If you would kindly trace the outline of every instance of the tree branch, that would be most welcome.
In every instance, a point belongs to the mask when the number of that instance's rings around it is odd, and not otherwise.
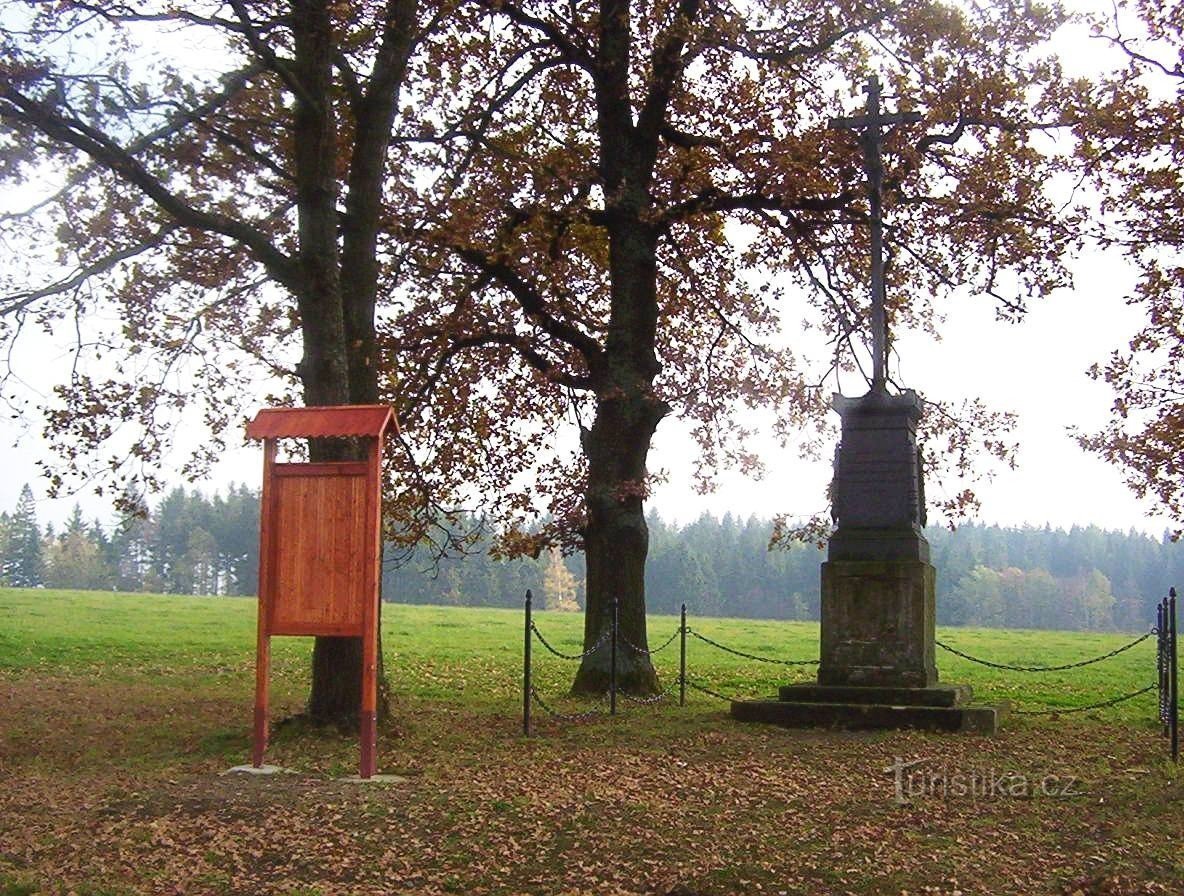
[[[649,160],[656,157],[658,141],[676,82],[681,74],[683,62],[682,57],[690,32],[691,23],[698,13],[701,0],[681,0],[673,22],[656,43],[651,59],[651,75],[647,93],[638,117],[637,134]]]
[[[150,249],[160,246],[166,237],[179,228],[175,221],[166,224],[148,238],[110,253],[82,267],[72,276],[35,290],[20,292],[3,299],[0,305],[0,316],[22,311],[38,300],[75,289],[91,277],[109,270],[119,263]]]
[[[858,195],[858,191],[848,190],[835,196],[807,198],[791,201],[756,191],[738,194],[730,194],[713,187],[704,190],[694,197],[671,206],[661,218],[663,226],[667,227],[700,214],[744,210],[774,212],[805,211],[821,212],[838,210],[844,207]]]
[[[530,320],[535,323],[548,335],[574,348],[583,355],[590,370],[596,369],[602,363],[603,349],[595,339],[570,323],[560,320],[550,313],[542,295],[503,261],[497,260],[477,249],[469,247],[454,247],[454,251],[464,260],[497,282],[512,295]]]
[[[278,249],[259,231],[244,222],[222,215],[194,208],[150,173],[141,161],[107,135],[79,120],[64,117],[49,106],[25,96],[8,84],[1,84],[0,89],[0,120],[13,120],[35,128],[54,140],[78,150],[126,183],[136,188],[182,226],[223,235],[242,245],[284,285],[294,287],[297,270],[293,261]]]

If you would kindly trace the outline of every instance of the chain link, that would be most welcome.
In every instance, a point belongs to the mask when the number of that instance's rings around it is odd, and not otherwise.
[[[682,629],[676,629],[674,633],[659,647],[650,649],[642,648],[634,644],[627,638],[619,633],[618,638],[620,642],[637,653],[644,655],[651,656],[669,647],[678,637]]]
[[[1169,690],[1167,686],[1168,680],[1169,655],[1170,647],[1170,632],[1155,629],[1157,636],[1157,650],[1156,665],[1157,669],[1158,711],[1159,722],[1166,726],[1170,723],[1171,705]]]
[[[592,654],[601,648],[609,638],[611,634],[611,629],[606,629],[596,643],[586,651],[576,654],[566,654],[559,651],[552,646],[542,634],[535,623],[531,619],[531,629],[543,646],[552,654],[561,659],[574,661],[581,660]]]
[[[787,660],[760,656],[733,649],[711,639],[693,630],[688,629],[688,634],[716,648],[733,655],[760,662],[789,666],[797,666],[818,665],[820,660]]]
[[[1055,715],[1076,713],[1109,707],[1135,698],[1158,688],[1158,682],[1136,691],[1105,701],[1085,706],[1067,708],[1040,710],[1027,710],[1013,709],[1012,712],[1018,715]]]
[[[674,689],[680,682],[680,678],[676,677],[671,684],[663,691],[657,694],[646,697],[635,697],[622,691],[618,691],[618,696],[623,698],[628,702],[639,705],[654,705],[670,697]]]
[[[968,661],[992,668],[1011,671],[1032,672],[1046,672],[1061,671],[1083,667],[1107,660],[1132,648],[1149,638],[1157,632],[1153,629],[1135,640],[1105,654],[1092,658],[1072,663],[1053,666],[1023,666],[997,663],[972,656],[947,645],[940,641],[935,639],[935,644],[945,650]]]

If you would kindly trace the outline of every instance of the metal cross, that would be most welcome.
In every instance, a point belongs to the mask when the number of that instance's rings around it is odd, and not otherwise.
[[[883,174],[881,151],[884,134],[882,127],[919,121],[922,116],[917,112],[880,113],[880,81],[874,75],[869,78],[865,89],[868,96],[866,114],[833,119],[830,123],[831,128],[861,131],[860,140],[863,151],[869,203],[869,223],[871,235],[871,316],[873,367],[873,391],[886,392],[887,327],[885,305],[885,280],[884,276],[882,192]]]

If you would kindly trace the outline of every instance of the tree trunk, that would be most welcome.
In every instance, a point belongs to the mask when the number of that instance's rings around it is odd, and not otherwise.
[[[648,533],[643,504],[647,482],[647,459],[652,436],[670,408],[653,393],[653,382],[661,368],[656,357],[656,236],[642,220],[645,194],[636,191],[608,214],[612,311],[602,367],[597,372],[597,412],[593,426],[582,433],[582,449],[588,460],[585,545],[587,567],[584,650],[592,649],[611,627],[615,601],[618,615],[617,684],[620,690],[642,696],[658,692],[657,678],[646,650],[645,566],[648,552]],[[602,693],[610,686],[611,646],[607,640],[583,660],[573,684],[573,693]]]
[[[375,310],[380,266],[376,257],[378,233],[382,218],[383,182],[399,93],[415,38],[418,0],[399,0],[388,5],[382,37],[365,98],[354,106],[356,132],[350,164],[344,221],[341,225],[341,248],[338,299],[341,303],[346,365],[348,369],[348,403],[373,404],[379,401],[375,329]],[[361,698],[362,642],[358,639],[321,637],[314,644],[311,691],[307,711],[313,719],[349,726],[357,720]],[[381,635],[382,603],[380,598],[376,621],[378,626],[377,675],[377,717],[380,724],[390,716],[390,689],[385,673]]]
[[[589,478],[586,499],[587,525],[585,545],[587,567],[584,648],[601,645],[583,660],[572,687],[573,694],[602,694],[610,687],[611,647],[608,634],[612,624],[614,601],[619,619],[617,654],[617,685],[620,690],[643,696],[658,692],[658,680],[648,655],[645,601],[645,569],[649,539],[644,513],[642,487],[646,477],[646,460],[652,435],[666,411],[665,406],[650,395],[600,401],[593,429],[584,433],[583,446],[589,461]]]
[[[295,59],[293,74],[300,84],[293,121],[299,243],[300,283],[297,296],[303,339],[303,356],[298,366],[306,406],[351,404],[350,352],[361,347],[350,344],[343,298],[338,211],[340,189],[338,166],[338,123],[334,112],[332,70],[336,42],[329,5],[325,0],[294,0],[291,8]],[[359,638],[317,637],[314,642],[311,689],[306,712],[313,721],[348,728],[357,725],[361,703],[362,644]],[[355,460],[362,456],[348,440],[311,440],[309,459],[316,461]],[[379,715],[385,713],[380,700]]]

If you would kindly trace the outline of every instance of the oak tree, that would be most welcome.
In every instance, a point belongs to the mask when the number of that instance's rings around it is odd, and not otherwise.
[[[468,23],[437,49],[438,81],[426,88],[436,112],[421,131],[423,161],[449,171],[421,190],[419,269],[413,304],[382,329],[390,377],[416,407],[409,424],[440,437],[421,445],[421,482],[459,498],[470,492],[499,496],[503,519],[520,519],[503,537],[506,551],[537,552],[547,543],[584,548],[587,561],[585,648],[600,643],[616,600],[625,642],[618,681],[639,694],[658,687],[646,649],[644,574],[648,540],[643,504],[652,483],[648,452],[660,422],[673,415],[689,423],[699,449],[702,487],[724,465],[760,470],[751,442],[753,411],[764,409],[784,439],[817,426],[829,404],[822,388],[829,363],[849,373],[865,352],[867,213],[857,141],[828,124],[860,103],[855,86],[879,72],[898,107],[923,111],[922,123],[894,131],[887,147],[891,247],[889,312],[893,326],[929,328],[951,288],[971,284],[996,296],[1005,315],[1066,281],[1060,259],[1075,238],[1043,191],[1060,160],[1039,150],[1040,131],[1059,122],[1061,71],[1039,48],[1062,18],[1037,2],[962,5],[942,2],[635,0],[557,3],[528,0],[472,0],[462,9]],[[946,425],[942,442],[958,463],[982,446],[1003,448],[997,437]],[[586,657],[573,685],[576,692],[600,692],[609,678],[607,649]],[[794,323],[809,316],[831,342],[821,368],[812,365]],[[554,520],[540,532],[524,525],[541,504]]]
[[[377,402],[374,309],[399,247],[389,237],[388,208],[404,175],[391,151],[403,86],[421,28],[417,0],[172,2],[10,2],[0,10],[0,181],[30,198],[25,207],[5,209],[0,237],[15,257],[0,276],[0,338],[9,343],[36,326],[54,334],[76,332],[71,367],[49,410],[46,432],[63,463],[52,470],[55,482],[94,472],[94,457],[108,461],[115,495],[137,492],[136,478],[159,483],[155,467],[182,422],[203,424],[205,441],[185,470],[193,474],[219,454],[245,414],[263,402],[254,386],[266,372],[294,385],[307,406]],[[316,719],[353,721],[359,704],[360,647],[355,639],[317,638],[308,711]],[[327,459],[342,446],[313,444],[309,450]]]
[[[1139,1],[1115,6],[1112,14],[1096,23],[1096,36],[1118,48],[1125,65],[1097,81],[1076,131],[1084,174],[1101,198],[1100,243],[1123,252],[1135,264],[1140,279],[1127,301],[1141,310],[1145,321],[1128,346],[1114,352],[1109,360],[1092,368],[1092,375],[1114,389],[1113,419],[1102,431],[1081,436],[1083,445],[1124,468],[1127,482],[1140,497],[1152,496],[1175,522],[1177,537],[1184,528],[1184,257],[1184,132],[1184,3]]]

